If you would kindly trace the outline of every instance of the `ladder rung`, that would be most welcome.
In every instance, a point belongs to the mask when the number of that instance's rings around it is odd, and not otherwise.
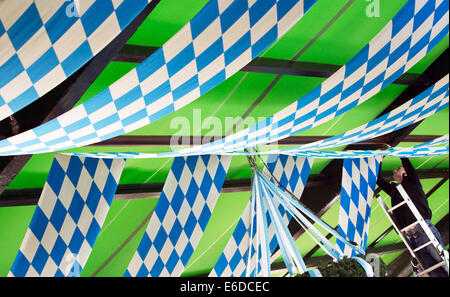
[[[413,250],[415,252],[416,252],[431,244],[433,242],[431,241],[428,242],[420,246]]]
[[[388,209],[388,212],[392,212],[394,210],[400,207],[405,204],[406,204],[406,201],[403,201],[399,203],[394,206],[390,209]]]
[[[442,266],[446,265],[446,261],[442,261],[438,263],[420,272],[417,276],[421,276],[422,275],[430,272]]]
[[[402,229],[401,228],[401,232],[404,232],[413,226],[414,226],[420,222],[417,221],[407,226]]]

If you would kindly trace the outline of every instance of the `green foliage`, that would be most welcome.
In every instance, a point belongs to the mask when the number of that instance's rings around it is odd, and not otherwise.
[[[319,269],[323,277],[366,277],[366,273],[360,264],[356,260],[349,258],[345,257],[341,261],[327,265],[320,266]]]
[[[323,265],[319,266],[318,268],[321,273],[323,277],[366,277],[366,273],[362,266],[355,260],[347,257],[344,257],[341,261]],[[380,276],[385,276],[386,272],[386,267],[383,261],[382,262],[380,258]],[[297,277],[310,277],[308,273],[303,273],[305,274],[297,275]]]

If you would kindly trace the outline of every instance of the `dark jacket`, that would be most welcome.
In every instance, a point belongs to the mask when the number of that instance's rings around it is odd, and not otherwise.
[[[402,163],[407,175],[403,177],[403,180],[401,184],[416,207],[424,219],[431,219],[432,213],[428,205],[427,198],[424,192],[418,176],[414,168],[408,159],[401,159]],[[406,204],[393,211],[394,220],[401,229],[411,224],[416,221],[414,216]],[[404,200],[396,188],[396,183],[390,183],[383,179],[380,175],[377,181],[378,186],[391,197],[391,205],[394,206]]]

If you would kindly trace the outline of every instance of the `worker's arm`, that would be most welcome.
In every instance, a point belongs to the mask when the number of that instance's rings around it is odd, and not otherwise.
[[[405,170],[409,180],[415,180],[416,182],[420,182],[420,180],[417,174],[415,169],[408,158],[401,158],[402,164]]]
[[[395,186],[392,185],[384,179],[382,177],[380,172],[377,180],[377,184],[384,192],[390,196],[392,196],[392,195],[395,190]]]

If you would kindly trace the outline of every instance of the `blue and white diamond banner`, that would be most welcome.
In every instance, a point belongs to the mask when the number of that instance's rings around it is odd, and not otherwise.
[[[425,143],[420,145],[415,148],[408,148],[401,152],[396,149],[392,150],[378,151],[345,151],[341,152],[323,151],[314,151],[316,150],[345,145],[381,136],[398,130],[409,125],[419,122],[431,116],[448,107],[449,103],[449,75],[446,75],[436,83],[420,94],[392,111],[365,124],[344,133],[318,141],[300,146],[281,150],[264,151],[256,153],[252,152],[235,151],[225,152],[218,152],[218,154],[240,155],[261,154],[274,155],[281,154],[319,158],[335,158],[358,157],[359,153],[361,157],[380,155],[390,155],[395,156],[399,153],[404,154],[409,154],[413,157],[419,157],[428,152],[432,155],[439,154],[439,150],[427,149],[432,143]],[[183,154],[181,151],[175,152],[154,154],[134,153],[120,153],[80,154],[78,155],[85,156],[115,158],[154,158],[172,156],[177,156]],[[449,142],[444,139],[437,139],[435,144]],[[422,150],[416,150],[421,147],[425,148]]]
[[[318,141],[300,146],[292,148],[281,150],[280,153],[293,153],[305,150],[315,150],[341,146],[366,140],[381,136],[398,130],[409,125],[419,122],[428,117],[440,111],[449,106],[449,75],[446,75],[435,84],[414,98],[410,100],[388,113],[373,120],[368,123],[341,134]]]
[[[187,105],[233,75],[284,34],[315,4],[316,0],[258,0],[254,1],[242,0],[210,0],[194,18],[159,49],[143,62],[99,94],[55,119],[33,129],[0,141],[0,155],[12,155],[49,152],[84,146],[127,133],[149,124]]]
[[[175,158],[159,199],[143,237],[126,271],[125,276],[147,277],[166,276],[180,276],[184,269],[202,236],[221,191],[231,159],[231,156],[201,155],[203,156],[181,157]]]
[[[249,201],[234,230],[231,237],[210,274],[208,275],[211,277],[228,277],[232,276],[237,277],[242,277],[246,276],[247,268],[249,262],[248,258],[249,252],[249,248],[252,248],[252,255],[255,255],[255,248],[250,243],[256,238],[256,214],[253,208],[252,212],[252,202]],[[254,224],[251,224],[252,220]]]
[[[411,147],[402,147],[390,148],[386,150],[356,150],[334,151],[310,151],[308,150],[295,152],[285,153],[286,157],[290,155],[300,157],[330,159],[361,158],[379,156],[387,156],[411,158],[449,154],[448,146],[433,147],[433,145],[448,143],[448,134],[437,139],[431,142],[437,142],[434,144],[430,142],[425,143]],[[134,158],[156,158],[161,157],[156,154],[130,153],[78,153],[73,155],[88,157],[99,158],[119,158],[123,159]],[[240,151],[236,152],[219,154],[220,155],[262,155],[277,156],[280,151],[252,152],[245,152]],[[296,193],[295,197],[300,197]]]
[[[397,14],[356,56],[320,85],[306,95],[277,113],[253,126],[214,142],[185,149],[167,155],[231,152],[268,143],[272,143],[284,138],[294,135],[324,123],[340,115],[364,102],[379,92],[398,78],[422,58],[440,41],[449,33],[449,0],[434,1],[418,0],[409,0]]]
[[[365,251],[367,244],[372,202],[374,192],[381,160],[381,157],[370,157],[372,158],[350,159],[343,160],[342,183],[340,203],[339,221],[337,231],[349,241],[354,243]],[[345,256],[351,257],[356,256],[356,252],[337,238],[337,246]]]
[[[296,197],[300,199],[307,182],[314,160],[313,158],[294,157],[285,155],[270,155],[267,159],[267,164],[269,176],[276,180],[283,187],[290,192]]]
[[[88,158],[56,154],[36,209],[17,256],[8,276],[23,277],[43,276],[47,277],[60,276],[79,276],[90,254],[104,222],[118,185],[125,161],[120,159],[114,160]]]
[[[63,1],[21,0],[19,1],[0,1],[0,121],[27,106],[51,90],[70,76],[84,65],[112,41],[152,0],[101,0],[91,1],[79,0]]]

